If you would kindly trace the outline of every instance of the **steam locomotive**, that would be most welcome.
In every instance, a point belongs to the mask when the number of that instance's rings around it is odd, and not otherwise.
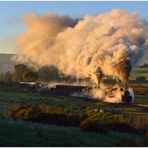
[[[46,95],[50,94],[53,95],[70,96],[75,96],[72,94],[77,94],[77,96],[86,99],[95,99],[91,94],[91,90],[92,92],[93,88],[88,86],[66,85],[55,85],[55,86],[50,88],[37,85],[30,85],[27,87],[27,91],[36,91],[42,94],[42,95]],[[106,96],[108,96],[110,98],[116,98],[117,91],[118,91],[120,100],[121,100],[120,102],[125,104],[129,104],[133,103],[133,99],[134,99],[132,94],[131,94],[130,90],[123,88],[125,87],[117,86],[116,88],[116,86],[109,89],[106,88]],[[100,98],[96,98],[97,100]]]
[[[125,90],[124,94],[122,96],[122,102],[126,104],[130,104],[133,103],[133,97],[128,90]]]
[[[121,87],[117,86],[119,87],[112,88],[108,90],[107,95],[111,98],[116,97],[117,92],[118,93],[120,97],[121,102],[125,104],[132,104],[134,99],[134,97],[131,91],[130,90],[120,86]]]
[[[53,88],[51,88],[52,92],[55,92],[53,93],[57,95],[68,96],[72,96],[70,95],[76,93],[78,94],[88,94],[88,97],[90,93],[93,88],[87,86],[83,86],[69,85],[57,85]],[[117,89],[119,94],[120,93],[121,98],[121,102],[125,104],[129,104],[133,103],[133,98],[134,100],[133,96],[129,90],[124,88],[125,87],[118,87],[120,86],[112,88],[111,89],[107,89],[106,95],[110,97],[111,98],[116,96]],[[83,96],[85,95],[81,95]],[[91,98],[90,96],[89,98]],[[85,96],[86,98],[86,95]]]

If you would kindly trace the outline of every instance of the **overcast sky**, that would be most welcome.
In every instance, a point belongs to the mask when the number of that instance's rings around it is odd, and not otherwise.
[[[96,15],[97,13],[101,13],[108,12],[112,9],[115,8],[119,8],[127,10],[130,12],[136,12],[144,19],[148,20],[148,2],[71,2],[52,2],[48,1],[40,2],[26,2],[19,2],[21,1],[15,2],[4,2],[0,1],[0,49],[0,53],[15,53],[16,47],[16,39],[19,34],[24,31],[25,27],[22,20],[22,17],[27,14],[32,13],[42,14],[51,12],[54,13],[63,14],[67,14],[73,17],[78,18],[79,18],[85,15],[85,14],[89,14]]]

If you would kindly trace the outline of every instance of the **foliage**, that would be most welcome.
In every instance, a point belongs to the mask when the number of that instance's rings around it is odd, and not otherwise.
[[[134,128],[132,127],[128,124],[128,120],[123,117],[123,115],[119,114],[115,114],[108,112],[96,112],[93,110],[88,110],[86,114],[87,116],[84,121],[81,122],[80,127],[82,130],[89,131],[94,131],[98,132],[97,131],[101,132],[101,131],[103,132],[112,130],[124,132],[135,132]]]
[[[37,107],[26,107],[21,105],[17,105],[13,107],[13,109],[11,115],[14,118],[35,122],[42,123],[54,124],[68,126],[78,126],[83,130],[85,131],[106,132],[111,130],[123,132],[135,132],[134,128],[131,127],[124,118],[120,115],[115,115],[111,113],[97,113],[90,116],[88,112],[84,115],[77,114],[65,109],[66,108],[56,107],[52,107],[42,106],[44,105]]]
[[[130,80],[136,80],[136,78],[140,76],[144,76],[146,79],[147,81],[148,79],[148,68],[134,68],[136,69],[132,69],[134,70],[132,71],[130,76]]]
[[[113,133],[107,134],[97,133],[89,132],[91,133],[82,132],[79,128],[73,127],[67,127],[54,125],[42,124],[38,123],[38,124],[30,122],[26,122],[18,120],[5,119],[0,118],[0,140],[1,138],[0,145],[2,147],[73,147],[71,146],[78,147],[97,147],[114,146],[123,136],[122,137],[120,133]]]
[[[95,119],[105,121],[112,121],[123,122],[127,122],[127,121],[123,116],[122,114],[116,114],[118,113],[115,114],[110,112],[114,112],[111,110],[103,112],[101,112],[97,111],[97,112],[93,109],[91,109],[86,111],[87,118]]]
[[[18,104],[14,104],[13,107],[12,114],[15,114],[22,109],[24,109],[24,106],[22,104],[16,103]]]
[[[63,96],[54,96],[50,95],[46,96],[42,96],[35,92],[33,93],[25,93],[21,91],[25,87],[17,83],[13,83],[3,82],[0,85],[0,96],[1,106],[0,111],[3,111],[5,105],[9,110],[14,110],[15,114],[8,120],[9,126],[1,123],[1,127],[0,131],[1,135],[0,138],[1,140],[0,145],[4,144],[8,146],[20,146],[23,144],[26,146],[45,146],[59,146],[60,143],[63,146],[67,145],[86,146],[116,146],[112,143],[115,143],[123,137],[129,137],[129,135],[136,135],[135,133],[128,133],[120,132],[118,133],[117,129],[114,130],[111,126],[115,127],[111,124],[117,123],[116,126],[117,126],[120,121],[125,121],[125,123],[129,123],[128,115],[129,117],[131,114],[134,119],[130,123],[136,122],[136,120],[142,121],[137,117],[142,117],[148,124],[147,112],[147,108],[145,107],[134,105],[127,106],[119,104],[112,104],[104,103],[99,101],[91,100],[85,100],[71,97]],[[79,128],[67,127],[70,126],[78,126],[78,123],[88,120],[96,119],[101,125],[105,131],[101,132],[83,132]],[[148,104],[146,96],[138,96],[138,98],[136,94],[135,100],[139,100],[138,104]],[[140,132],[137,134],[139,137],[144,138],[144,134],[146,135],[145,129],[144,132]],[[47,130],[52,127],[58,130]],[[100,113],[100,109],[104,110],[104,112]],[[13,120],[12,119],[23,119],[22,120]],[[64,130],[59,132],[59,128]],[[34,128],[33,131],[28,127]],[[13,104],[20,102],[22,104]],[[21,121],[30,121],[32,122],[25,122]],[[24,127],[20,125],[24,123]],[[78,133],[75,133],[75,128]],[[128,145],[129,139],[128,142],[124,145]],[[57,125],[62,125],[64,126],[55,126]],[[55,123],[56,125],[50,125]],[[20,138],[20,132],[22,136]],[[69,133],[68,136],[65,134]],[[14,105],[16,107],[11,107]],[[33,122],[38,122],[34,124]],[[124,127],[119,127],[122,129]],[[122,143],[120,141],[118,144]],[[17,118],[14,115],[18,116]],[[145,146],[148,146],[146,143]],[[11,122],[15,122],[14,124]],[[109,125],[106,123],[110,123]],[[47,133],[47,135],[43,134]],[[99,135],[97,139],[97,135]],[[94,140],[93,142],[90,140]],[[67,144],[66,142],[70,142]],[[142,145],[140,141],[141,147]],[[41,124],[46,123],[48,124]],[[132,125],[135,126],[135,124]]]
[[[148,63],[143,63],[143,65],[140,65],[139,68],[148,68]]]
[[[39,81],[49,82],[50,81],[56,81],[54,80],[59,81],[63,81],[72,82],[76,81],[76,78],[72,76],[63,75],[65,74],[63,73],[54,66],[46,66],[42,67],[37,71],[39,78],[38,77]]]
[[[38,78],[38,74],[32,69],[34,68],[28,68],[26,65],[22,64],[17,64],[19,65],[15,65],[14,68],[13,77],[13,81],[36,81]]]
[[[23,81],[23,75],[27,70],[28,72],[28,70],[27,66],[22,64],[17,64],[19,65],[15,65],[14,68],[13,76],[13,80],[18,81]]]
[[[143,76],[140,76],[135,79],[139,82],[142,82],[146,80],[147,79]]]
[[[5,82],[9,82],[12,81],[13,75],[11,72],[5,72],[7,73],[2,73],[0,76],[0,80]]]
[[[138,86],[134,86],[136,87],[131,87],[134,89],[134,93],[138,95],[145,95],[144,98],[147,94],[148,96],[148,90],[147,92],[148,88],[148,87],[146,87],[140,86],[142,87]]]
[[[60,79],[59,78],[58,69],[54,66],[43,66],[45,67],[41,67],[38,71],[38,76],[40,81],[45,81],[46,82],[56,80]]]
[[[80,127],[82,130],[87,131],[102,132],[114,131],[127,132],[135,132],[134,128],[132,128],[129,124],[122,122],[110,121],[106,121],[88,118],[88,119],[85,120],[81,122]]]
[[[141,131],[145,132],[148,131],[148,124],[146,120],[145,122],[145,119],[140,117],[138,118],[136,118],[133,122],[134,127]]]
[[[24,82],[25,81],[29,82],[33,81],[33,82],[38,80],[38,76],[37,72],[30,71],[26,71],[23,75]]]
[[[54,124],[68,126],[77,126],[79,125],[82,118],[80,115],[72,113],[68,113],[65,109],[60,108],[56,107],[58,108],[51,107],[44,109],[37,107],[31,108],[33,107],[27,107],[19,105],[15,106],[14,106],[12,110],[11,117],[19,119],[24,120],[35,122],[43,123]]]

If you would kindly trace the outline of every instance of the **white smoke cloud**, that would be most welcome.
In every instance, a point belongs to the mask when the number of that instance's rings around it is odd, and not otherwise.
[[[15,58],[18,62],[27,63],[35,65],[39,67],[47,65],[54,65],[58,67],[61,71],[68,75],[73,75],[79,78],[91,78],[97,85],[100,79],[105,75],[117,77],[124,82],[128,82],[128,79],[132,68],[143,54],[145,40],[147,36],[148,32],[148,26],[146,22],[141,20],[136,13],[129,13],[126,11],[117,9],[113,9],[111,12],[103,14],[99,14],[95,16],[87,15],[82,19],[78,21],[74,20],[67,16],[61,16],[54,14],[37,15],[33,14],[25,17],[24,20],[27,25],[27,28],[25,32],[21,34],[18,40],[18,54]]]

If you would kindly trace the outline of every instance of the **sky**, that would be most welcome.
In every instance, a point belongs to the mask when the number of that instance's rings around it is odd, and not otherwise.
[[[92,2],[88,1],[82,2],[83,1],[75,2],[71,1],[67,2],[63,2],[39,1],[11,1],[3,2],[5,1],[0,1],[0,53],[16,53],[17,46],[16,45],[16,40],[20,33],[24,31],[25,29],[25,25],[22,20],[22,17],[28,14],[33,13],[42,14],[52,12],[50,13],[55,13],[63,15],[66,14],[70,15],[72,17],[76,18],[80,18],[87,14],[95,15],[99,13],[105,13],[110,11],[115,8],[123,9],[128,11],[131,12],[137,12],[140,16],[143,19],[148,20],[148,2],[145,1],[141,2],[132,2],[127,1],[121,2],[122,1],[110,2],[102,2],[98,1]]]

